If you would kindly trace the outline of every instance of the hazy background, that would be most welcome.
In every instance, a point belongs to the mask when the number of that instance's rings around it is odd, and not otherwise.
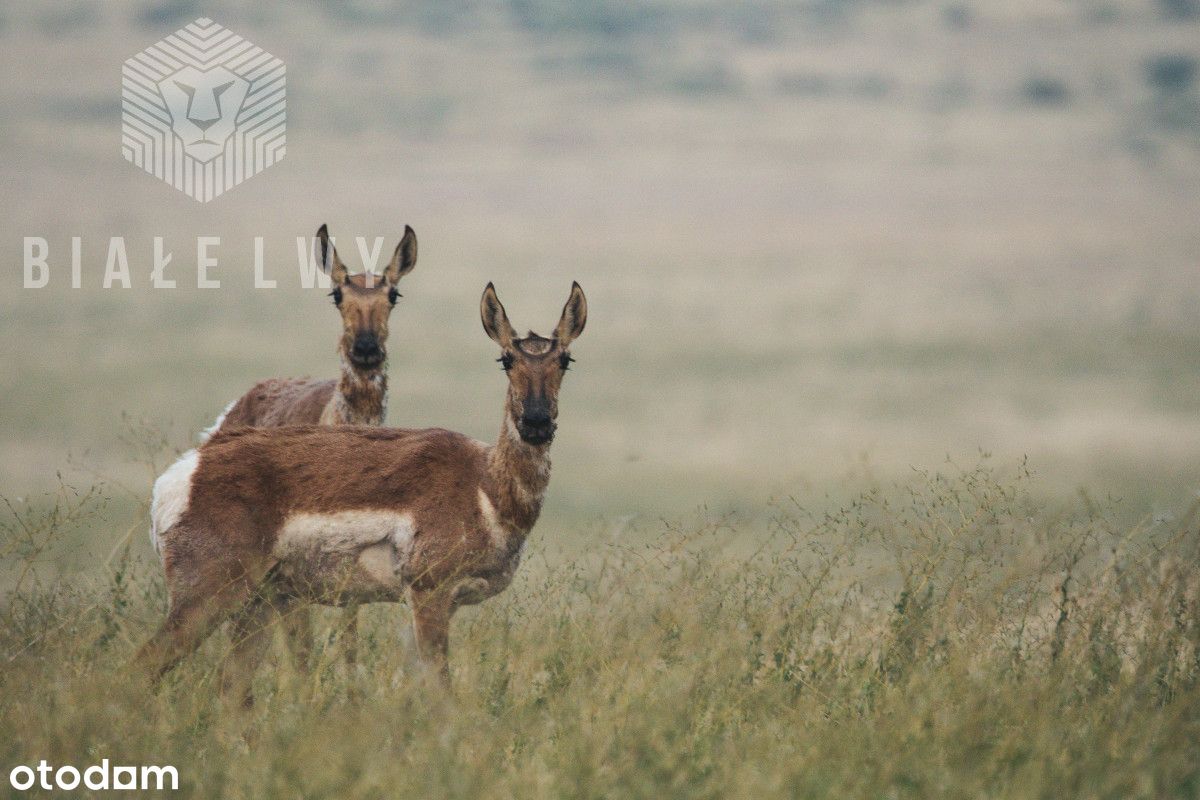
[[[149,478],[122,443],[123,415],[164,427],[173,447],[182,447],[230,401],[263,376],[336,375],[337,314],[321,291],[299,288],[294,240],[328,222],[345,260],[358,267],[352,236],[386,236],[389,254],[407,222],[419,233],[420,259],[392,319],[390,424],[440,425],[492,440],[499,428],[504,383],[478,319],[478,294],[493,279],[516,327],[549,332],[574,278],[587,290],[591,314],[564,390],[547,524],[669,516],[704,506],[753,514],[782,493],[817,499],[851,474],[898,475],[951,458],[969,465],[982,449],[1006,460],[1028,454],[1046,492],[1115,493],[1137,514],[1181,507],[1199,488],[1200,440],[1200,1],[1098,2],[659,2],[515,0],[506,3],[301,3],[247,9],[237,2],[4,3],[0,12],[0,178],[7,192],[0,228],[10,289],[0,297],[0,494],[20,498],[54,485],[56,471],[86,465],[149,493]],[[120,71],[123,60],[197,17],[209,16],[287,63],[288,150],[280,165],[201,205],[121,159]],[[21,289],[22,237],[50,240],[51,287]],[[100,290],[108,236],[126,236],[135,289]],[[194,290],[196,236],[221,236],[218,292]],[[179,290],[150,289],[152,236],[165,236]],[[253,236],[264,235],[274,292],[250,287]],[[69,289],[70,236],[84,236],[84,290]]]

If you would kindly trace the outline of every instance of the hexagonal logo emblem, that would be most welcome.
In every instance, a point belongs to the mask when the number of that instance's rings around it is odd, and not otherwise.
[[[207,202],[279,161],[285,155],[285,65],[281,60],[209,19],[201,18],[168,36],[124,62],[122,73],[122,152],[125,159],[200,202]]]

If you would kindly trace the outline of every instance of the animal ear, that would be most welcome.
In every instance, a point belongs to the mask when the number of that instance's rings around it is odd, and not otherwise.
[[[346,282],[348,278],[348,270],[339,257],[332,241],[329,236],[326,225],[322,224],[318,230],[314,245],[314,260],[330,277],[332,282],[335,286]]]
[[[412,228],[406,225],[404,234],[394,253],[384,273],[385,277],[389,283],[394,284],[403,276],[407,274],[416,266],[418,248],[416,235]]]
[[[490,281],[483,293],[480,306],[482,324],[489,337],[503,348],[508,349],[516,337],[503,306],[499,300],[493,285]]]
[[[566,347],[583,332],[587,318],[587,304],[585,296],[577,281],[573,283],[570,295],[565,305],[559,322],[555,331],[555,336],[561,346]]]

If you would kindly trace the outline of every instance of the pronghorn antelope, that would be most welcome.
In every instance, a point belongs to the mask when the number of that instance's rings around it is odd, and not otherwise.
[[[312,248],[315,260],[330,277],[333,288],[331,294],[343,322],[338,347],[342,371],[339,379],[269,379],[259,382],[244,395],[230,404],[202,438],[243,426],[264,427],[313,424],[330,425],[382,425],[386,414],[387,395],[386,350],[389,316],[399,296],[396,286],[400,278],[412,271],[418,258],[416,233],[408,226],[382,276],[366,271],[352,276],[330,239],[326,225],[321,224]],[[299,667],[307,667],[312,647],[312,637],[308,614],[295,609],[285,620],[287,642]],[[352,664],[356,661],[357,607],[347,607],[342,624],[342,640],[347,661]]]
[[[167,620],[139,652],[137,662],[156,679],[198,646],[221,619],[233,615],[236,641],[222,681],[224,692],[248,703],[250,679],[266,642],[265,627],[272,613],[300,600],[335,605],[371,601],[409,601],[419,655],[447,682],[449,619],[460,605],[478,603],[507,588],[519,563],[525,539],[539,516],[550,473],[549,448],[555,432],[559,389],[571,359],[568,348],[584,329],[588,309],[583,291],[575,283],[552,336],[517,337],[491,283],[480,301],[484,329],[499,346],[508,386],[499,440],[490,446],[450,430],[341,427],[244,428],[220,433],[168,469],[156,482],[155,542],[164,565],[169,601]]]
[[[351,275],[330,240],[326,226],[322,224],[313,243],[316,262],[330,275],[333,288],[331,294],[342,318],[342,332],[338,347],[341,364],[340,379],[267,379],[255,385],[244,395],[229,405],[206,435],[242,426],[265,427],[310,424],[334,425],[347,424],[382,425],[385,416],[387,396],[386,349],[389,316],[399,296],[396,286],[399,280],[414,268],[417,260],[417,238],[411,227],[406,226],[404,235],[382,275],[367,272]]]

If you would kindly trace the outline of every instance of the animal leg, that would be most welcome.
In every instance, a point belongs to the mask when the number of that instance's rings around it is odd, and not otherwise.
[[[233,618],[231,627],[232,649],[222,666],[221,689],[222,696],[228,700],[237,702],[244,708],[250,708],[253,704],[251,686],[254,674],[270,641],[268,625],[271,618],[271,605],[265,600],[258,598],[249,603]]]
[[[201,591],[207,582],[201,581],[190,584],[187,590],[175,594],[170,599],[168,615],[160,629],[139,650],[134,660],[135,666],[155,684],[184,657],[196,649],[224,617],[247,602],[251,594],[251,587],[244,575],[231,580],[227,579],[211,593]]]
[[[409,599],[413,614],[415,636],[419,655],[423,663],[434,670],[444,685],[448,687],[450,683],[448,660],[448,639],[450,618],[453,612],[453,605],[449,593],[441,590],[410,590]]]

